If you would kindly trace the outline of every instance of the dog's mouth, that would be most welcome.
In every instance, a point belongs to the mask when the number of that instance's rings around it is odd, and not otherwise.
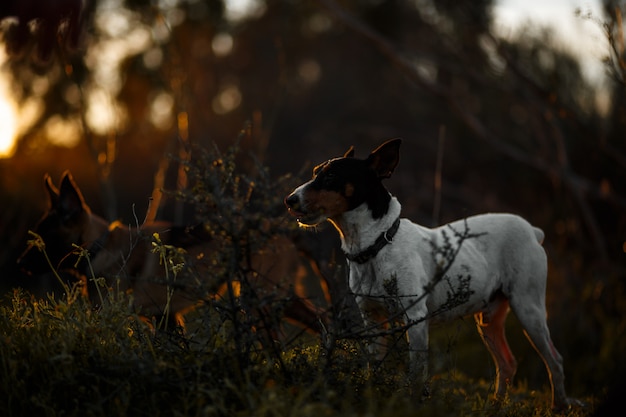
[[[296,218],[296,220],[300,226],[305,227],[312,227],[316,226],[326,220],[322,213],[309,213],[290,207],[289,206],[288,211],[292,216]]]
[[[285,198],[285,204],[290,215],[296,218],[296,220],[301,227],[313,227],[321,223],[326,220],[327,216],[324,215],[324,210],[316,205],[312,205],[305,202],[294,192]]]
[[[304,217],[306,217],[306,213],[302,211],[296,209],[292,207],[288,207],[288,211],[291,215],[297,219]]]

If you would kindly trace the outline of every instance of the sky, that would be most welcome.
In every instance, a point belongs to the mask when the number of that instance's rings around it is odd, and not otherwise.
[[[528,21],[551,27],[555,31],[557,42],[580,59],[585,74],[600,85],[603,75],[602,58],[606,55],[607,45],[602,35],[600,26],[592,21],[576,16],[575,11],[578,7],[584,15],[590,11],[595,18],[600,19],[602,15],[600,11],[600,0],[498,0],[494,9],[494,29],[497,35],[504,38],[513,38]],[[1,66],[7,58],[2,47],[0,49],[0,158],[10,156],[16,137],[19,133],[21,123],[28,119],[26,112],[17,110],[9,93],[10,89],[5,74],[9,71]],[[259,9],[260,0],[228,0],[227,13],[231,18],[236,19],[250,10]],[[31,118],[37,111],[31,109]]]
[[[607,55],[608,45],[597,22],[577,16],[574,10],[579,9],[585,16],[589,11],[595,19],[602,20],[601,5],[601,0],[499,0],[494,10],[494,14],[496,25],[495,29],[498,35],[506,38],[514,35],[528,21],[552,28],[555,32],[557,41],[565,49],[569,51],[580,59],[586,76],[600,83],[604,72],[602,61],[603,57]]]

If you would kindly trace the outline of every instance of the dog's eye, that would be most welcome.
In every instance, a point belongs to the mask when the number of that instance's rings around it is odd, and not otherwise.
[[[336,179],[336,175],[333,173],[328,173],[324,176],[323,181],[326,186],[328,186],[334,184]]]

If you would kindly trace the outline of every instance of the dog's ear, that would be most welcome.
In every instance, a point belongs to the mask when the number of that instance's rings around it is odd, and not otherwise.
[[[52,182],[51,176],[47,172],[44,176],[44,185],[47,191],[48,195],[48,201],[50,209],[54,208],[58,205],[59,197],[59,192]]]
[[[354,146],[350,146],[350,148],[344,153],[343,157],[346,158],[350,158],[354,157],[355,151]]]
[[[85,202],[81,192],[77,185],[75,183],[72,176],[69,172],[66,172],[63,177],[61,182],[58,199],[57,209],[65,220],[69,220],[74,218],[83,212],[89,210]]]
[[[401,142],[401,139],[392,139],[384,143],[370,153],[366,161],[371,169],[372,168],[380,179],[389,178],[392,174],[399,162],[399,150]]]

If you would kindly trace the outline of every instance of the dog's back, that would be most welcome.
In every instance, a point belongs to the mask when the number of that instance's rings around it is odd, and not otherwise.
[[[513,288],[532,284],[536,286],[535,277],[547,275],[547,262],[545,252],[540,243],[543,239],[543,232],[517,215],[492,213],[469,217],[434,229],[427,229],[409,222],[408,228],[421,228],[428,238],[421,241],[416,255],[421,256],[424,268],[431,280],[443,278],[440,273],[466,281],[468,288],[464,302],[454,308],[440,309],[449,299],[450,286],[446,285],[435,285],[428,301],[429,311],[440,311],[433,318],[432,322],[444,321],[478,311],[488,300],[501,294],[508,298],[512,296]],[[408,234],[415,237],[415,231]]]

